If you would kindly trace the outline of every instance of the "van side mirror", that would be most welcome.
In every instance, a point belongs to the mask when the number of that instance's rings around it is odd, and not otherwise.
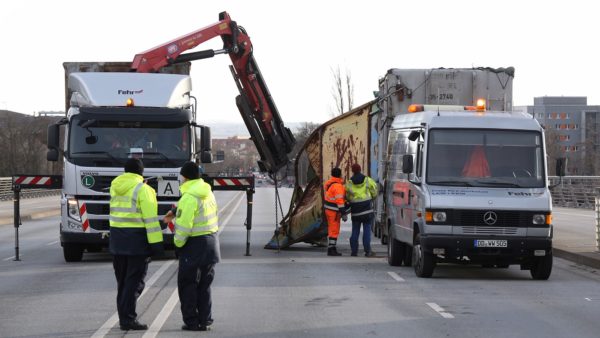
[[[60,125],[58,124],[53,124],[48,126],[47,133],[47,149],[48,147],[47,156],[47,161],[58,161],[59,150],[58,152],[59,145]]]
[[[411,155],[405,154],[407,155],[403,155],[402,162],[402,172],[406,174],[409,174],[413,172],[413,156]]]
[[[566,175],[567,158],[557,158],[556,161],[556,174],[557,176],[562,177]]]

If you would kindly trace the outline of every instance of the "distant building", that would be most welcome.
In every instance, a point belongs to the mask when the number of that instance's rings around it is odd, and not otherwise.
[[[543,97],[534,97],[534,106],[515,107],[515,110],[522,110],[534,116],[550,133],[554,133],[557,138],[551,142],[556,142],[556,149],[561,153],[557,155],[569,158],[567,170],[567,175],[599,175],[600,160],[598,151],[600,143],[600,105],[587,105],[587,97],[571,96],[545,96]]]
[[[224,158],[222,163],[216,163],[210,167],[213,171],[224,172],[231,174],[240,174],[250,172],[257,166],[257,162],[259,159],[259,155],[253,142],[248,137],[232,136],[234,137],[212,139],[212,146],[213,158],[220,158],[219,154],[223,154]]]

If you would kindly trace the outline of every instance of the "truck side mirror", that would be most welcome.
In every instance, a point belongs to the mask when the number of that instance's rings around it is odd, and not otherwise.
[[[58,161],[58,157],[59,153],[58,149],[59,145],[60,126],[57,124],[53,124],[48,126],[47,133],[47,149],[48,147],[47,156],[47,161]]]
[[[201,163],[213,163],[212,158],[211,149],[212,145],[210,127],[198,125],[193,125],[198,129],[196,131],[200,133],[200,137],[196,137],[195,143],[196,145],[196,154],[200,160]]]
[[[212,147],[211,134],[210,127],[205,126],[201,126],[201,137],[200,150],[204,151],[208,151],[210,153]]]
[[[567,158],[557,158],[556,161],[556,174],[557,176],[562,177],[566,175]]]
[[[403,155],[402,162],[402,172],[406,174],[409,174],[413,172],[413,157],[414,156],[406,154],[408,155]]]

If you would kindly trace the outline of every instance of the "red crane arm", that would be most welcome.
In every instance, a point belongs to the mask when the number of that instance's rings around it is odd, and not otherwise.
[[[251,41],[245,30],[232,20],[227,12],[221,12],[218,22],[168,42],[136,55],[131,66],[132,70],[139,72],[154,72],[170,64],[208,58],[218,54],[229,54],[232,62],[230,69],[240,93],[236,98],[236,104],[248,129],[261,157],[259,164],[261,170],[273,173],[288,163],[287,153],[291,151],[295,143],[293,135],[289,129],[284,126],[280,116],[252,53],[253,49]],[[191,53],[181,54],[185,51],[194,48],[200,44],[218,36],[222,38],[224,45],[223,49],[217,50],[207,50]]]

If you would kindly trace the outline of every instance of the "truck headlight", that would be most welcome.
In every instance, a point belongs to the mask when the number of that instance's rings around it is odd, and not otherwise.
[[[75,220],[80,222],[81,220],[80,214],[79,211],[78,203],[77,199],[73,198],[68,198],[67,203],[67,213],[69,217]]]
[[[534,214],[532,219],[532,223],[536,225],[541,225],[546,224],[546,215],[544,214]]]

